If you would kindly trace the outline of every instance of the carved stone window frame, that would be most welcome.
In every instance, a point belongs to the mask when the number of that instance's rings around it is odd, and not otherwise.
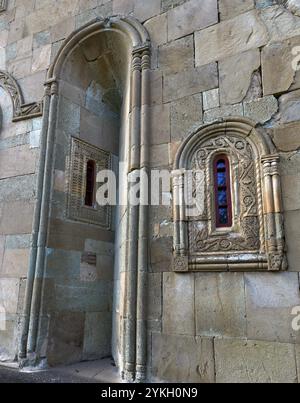
[[[173,178],[174,244],[174,272],[205,271],[278,271],[287,269],[284,234],[282,200],[279,167],[280,158],[274,145],[267,135],[260,129],[256,129],[254,123],[247,119],[233,118],[203,127],[191,134],[183,143],[179,149],[175,160]],[[219,232],[214,222],[215,213],[214,208],[214,181],[213,162],[216,155],[230,153],[231,163],[232,206],[233,224],[231,228],[223,228]],[[187,213],[187,207],[182,202],[186,193],[186,180],[185,176],[187,171],[192,171],[193,175],[199,171],[203,171],[203,216],[189,217]],[[193,181],[193,188],[198,185],[197,181]]]
[[[0,0],[0,13],[6,11],[7,7],[7,0]]]
[[[68,196],[66,216],[69,220],[81,222],[98,226],[106,230],[112,230],[112,206],[100,206],[96,203],[94,207],[85,205],[87,169],[87,162],[90,160],[94,161],[96,165],[96,173],[105,170],[110,170],[112,167],[112,155],[108,152],[87,143],[79,138],[71,137],[71,147],[68,171],[67,192]],[[97,186],[95,190],[97,192]]]

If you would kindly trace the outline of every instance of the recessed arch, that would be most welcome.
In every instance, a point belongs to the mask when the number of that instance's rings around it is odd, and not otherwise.
[[[34,224],[34,230],[27,288],[20,358],[28,362],[28,357],[33,355],[39,359],[45,336],[41,330],[43,317],[42,310],[44,305],[43,296],[44,283],[39,280],[45,276],[45,265],[47,242],[46,234],[50,224],[48,215],[51,204],[52,185],[53,181],[54,151],[62,133],[57,128],[61,94],[60,90],[63,69],[70,57],[91,38],[106,34],[118,34],[128,42],[128,65],[129,76],[127,93],[129,98],[130,112],[127,116],[128,141],[130,146],[128,152],[128,159],[125,171],[126,179],[135,170],[141,169],[147,173],[149,166],[149,123],[149,93],[150,43],[149,36],[142,24],[133,18],[114,16],[104,20],[97,19],[78,29],[69,36],[60,49],[49,71],[45,87],[43,129],[42,128],[41,171],[38,187],[36,218]],[[123,263],[127,262],[124,279],[125,291],[123,295],[120,328],[124,329],[120,334],[119,344],[127,347],[122,350],[119,365],[124,377],[128,380],[144,379],[146,375],[147,360],[146,323],[145,311],[146,297],[145,290],[147,286],[144,275],[148,268],[148,235],[147,208],[143,206],[125,206],[128,215],[127,224],[128,241],[125,246],[125,256]],[[148,191],[148,184],[141,181],[141,194]]]

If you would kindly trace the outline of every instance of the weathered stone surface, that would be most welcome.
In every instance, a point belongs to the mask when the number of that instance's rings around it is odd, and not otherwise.
[[[148,273],[148,308],[147,312],[148,316],[148,320],[152,321],[155,320],[161,320],[162,316],[162,273]]]
[[[168,144],[162,144],[158,145],[152,145],[150,149],[151,167],[155,168],[164,167],[168,167],[169,165],[169,161],[166,157],[168,154]]]
[[[203,91],[205,91],[216,88],[218,85],[218,72],[216,63],[213,63],[202,67],[189,69],[185,71],[180,73],[167,76],[164,81],[164,102],[172,101],[189,95],[193,95]]]
[[[170,10],[168,13],[168,40],[170,41],[189,34],[193,32],[218,23],[218,13],[217,0],[208,0],[204,2],[200,2],[200,4],[198,0],[190,0],[189,2]]]
[[[256,11],[250,11],[239,16],[216,25],[200,31],[195,34],[195,54],[196,66],[201,66],[215,61],[219,61],[223,59],[248,50],[257,48],[266,45],[268,39],[267,32]]]
[[[171,140],[172,142],[184,139],[193,129],[197,129],[202,123],[202,98],[201,94],[197,94],[192,96],[180,99],[171,104]]]
[[[166,334],[152,334],[152,373],[154,378],[171,382],[214,383],[214,378],[213,341],[210,339],[195,337],[177,336]]]
[[[220,100],[219,89],[215,89],[211,90],[203,92],[203,110],[206,111],[210,109],[214,109],[220,107]]]
[[[48,363],[53,366],[63,363],[71,363],[80,361],[82,357],[85,323],[85,314],[80,312],[72,312],[64,311],[52,315],[50,322],[50,331],[48,345]]]
[[[167,44],[159,47],[158,58],[159,63],[159,67],[166,75],[178,73],[182,71],[190,68],[194,63],[194,38],[192,34],[188,36],[177,40]]]
[[[144,0],[135,0],[134,12],[139,21],[143,22],[159,14],[160,14],[161,6],[161,0],[154,0],[145,2]]]
[[[1,304],[5,309],[6,314],[13,314],[17,313],[18,302],[20,282],[19,279],[15,278],[0,278],[0,302]]]
[[[227,340],[215,339],[215,346],[216,374],[216,383],[293,383],[297,382],[297,376],[295,360],[295,352],[294,345],[289,344],[253,341]]]
[[[181,275],[174,273],[163,273],[163,296],[164,300],[163,307],[163,332],[168,334],[187,335],[195,335],[195,325],[194,308],[195,304],[194,297],[194,274],[185,275]]]
[[[260,54],[259,50],[252,50],[229,58],[219,62],[220,86],[220,96],[221,104],[236,104],[242,101],[245,97],[250,86],[253,72],[260,67]]]
[[[266,8],[259,11],[260,18],[266,27],[268,32],[269,42],[279,42],[300,35],[300,22],[299,18],[287,10],[280,6],[276,5],[275,6]]]
[[[277,117],[276,116],[276,121],[280,123],[287,123],[296,121],[299,119],[300,107],[300,90],[298,90],[282,95],[279,99],[279,113]]]
[[[272,129],[270,133],[277,148],[282,151],[286,152],[290,151],[294,151],[300,148],[300,123],[297,122],[284,125],[280,125],[276,128]]]
[[[105,358],[109,356],[111,352],[111,344],[112,322],[112,316],[111,312],[91,312],[86,314],[84,335],[83,354],[82,358],[85,360],[93,360],[98,359]]]
[[[273,96],[270,96],[249,102],[244,102],[244,112],[245,116],[251,119],[257,123],[264,123],[268,121],[275,115],[278,110],[278,103],[277,99]]]
[[[225,20],[236,16],[250,10],[254,8],[254,0],[219,0],[219,8],[220,16],[221,20]]]
[[[151,107],[151,127],[153,134],[151,141],[151,144],[155,145],[169,143],[170,141],[170,104],[162,104],[160,105],[155,105]]]
[[[243,108],[242,104],[236,104],[238,105],[233,105],[223,106],[219,108],[212,109],[205,112],[203,117],[204,123],[211,123],[220,119],[222,119],[226,117],[233,116],[237,117],[238,116],[243,116],[244,114]]]
[[[197,274],[195,278],[196,312],[196,334],[200,336],[219,337],[245,337],[246,333],[246,314],[244,290],[244,281],[243,274],[235,273],[213,274],[207,274]]]
[[[33,199],[35,195],[36,175],[25,175],[23,176],[19,176],[0,180],[0,201],[3,202],[13,201],[25,199],[26,200]]]
[[[21,147],[5,150],[0,150],[0,179],[35,173],[36,167],[37,158],[37,154],[36,150],[29,149],[28,146],[21,146]]]
[[[29,249],[6,249],[4,255],[2,269],[0,272],[1,275],[7,278],[24,278],[27,276],[29,261]]]
[[[287,254],[289,266],[289,270],[292,271],[300,272],[300,252],[299,248],[300,236],[299,231],[300,221],[300,217],[299,210],[294,211],[289,211],[285,213],[285,225],[286,241],[288,246],[288,250]]]
[[[32,229],[34,206],[33,202],[23,201],[15,201],[17,202],[3,203],[0,208],[0,233],[9,235],[20,234],[26,234],[31,233]]]
[[[282,176],[282,182],[283,200],[284,210],[287,211],[293,211],[300,210],[300,174],[298,173],[299,174],[287,175]]]
[[[300,306],[300,299],[297,273],[282,273],[279,275],[268,273],[264,274],[245,274],[246,295],[247,317],[247,335],[248,339],[255,340],[276,341],[285,343],[300,342],[300,333],[293,330],[291,322],[292,318],[291,315],[292,309],[296,306]]]

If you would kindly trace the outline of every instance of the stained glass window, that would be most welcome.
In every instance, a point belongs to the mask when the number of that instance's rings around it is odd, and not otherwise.
[[[228,157],[225,155],[220,155],[215,158],[214,167],[214,176],[215,198],[216,220],[216,228],[228,227],[232,227],[232,210],[231,199],[230,176],[230,169]]]

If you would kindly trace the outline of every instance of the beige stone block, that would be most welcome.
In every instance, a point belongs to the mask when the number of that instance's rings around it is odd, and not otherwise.
[[[218,69],[216,63],[212,63],[204,66],[196,68],[192,68],[176,74],[169,75],[164,78],[164,102],[168,102],[191,95],[193,95],[205,91],[213,89],[218,87]]]
[[[161,105],[163,100],[163,79],[162,74],[160,71],[156,70],[150,72],[150,76],[151,96],[151,104],[154,105]]]
[[[168,144],[161,144],[159,145],[154,145],[150,147],[150,166],[153,168],[162,168],[160,167],[168,168],[169,166],[169,162],[167,157],[168,155]]]
[[[32,65],[32,72],[42,71],[48,69],[50,65],[51,51],[51,45],[47,45],[34,50],[33,54]]]
[[[232,19],[224,21],[212,27],[196,32],[195,37],[196,66],[201,66],[215,61],[219,61],[223,59],[246,51],[251,49],[255,49],[265,45],[268,41],[268,37],[266,29],[259,18],[257,11],[250,11]]]
[[[280,42],[293,37],[300,35],[300,22],[299,17],[293,15],[290,11],[283,8],[282,6],[274,5],[274,6],[261,9],[259,13],[262,22],[266,26],[269,38],[269,42]]]
[[[60,22],[51,28],[51,42],[54,43],[62,40],[68,37],[75,29],[75,20],[72,16],[71,18],[64,19],[64,21]]]
[[[42,100],[44,93],[44,84],[46,80],[46,71],[39,71],[37,72],[29,75],[19,80],[19,84],[22,89],[23,94],[24,94],[26,104],[27,103],[36,102]]]
[[[145,27],[147,30],[150,36],[153,47],[158,46],[164,44],[168,41],[167,36],[167,14],[162,14],[152,18],[145,23]]]
[[[151,144],[155,145],[169,143],[170,141],[170,104],[162,104],[160,105],[155,105],[151,107],[151,134],[152,132],[151,140]]]
[[[291,175],[286,175],[282,176],[281,180],[283,197],[283,206],[285,211],[295,211],[300,210],[300,174],[295,173],[297,174]]]
[[[2,267],[1,276],[12,278],[11,277],[17,278],[18,277],[23,278],[27,277],[29,261],[29,256],[30,252],[29,249],[6,249],[4,255]]]
[[[163,332],[168,334],[187,335],[195,335],[195,305],[194,274],[185,274],[183,275],[175,273],[163,273]]]
[[[135,1],[133,0],[114,0],[113,3],[113,13],[116,14],[125,14],[127,15],[133,12],[134,10],[134,5]]]
[[[244,103],[244,116],[252,120],[257,123],[261,123],[262,124],[270,120],[278,111],[278,103],[277,99],[273,96],[269,96],[252,101]]]
[[[300,90],[296,90],[285,94],[280,97],[279,100],[279,113],[276,119],[279,124],[289,123],[291,122],[295,122],[299,120],[300,106]]]
[[[290,271],[300,272],[300,250],[299,246],[300,242],[300,209],[295,211],[290,211],[286,212],[284,216],[285,220],[285,232],[287,248],[287,253],[289,268]]]
[[[152,372],[153,380],[186,383],[214,383],[214,370],[213,343],[211,339],[203,339],[196,337],[177,336],[166,334],[157,334],[153,333],[152,338]]]
[[[36,150],[29,149],[28,146],[21,146],[4,150],[0,150],[0,179],[35,173],[37,157],[38,155]]]
[[[232,18],[238,15],[250,10],[254,8],[254,0],[219,0],[219,8],[220,16],[221,20],[224,20]]]
[[[5,237],[1,235],[0,236],[0,274],[2,270],[2,265],[4,253],[5,243]]]
[[[85,313],[79,312],[72,312],[65,311],[51,315],[48,346],[47,353],[48,363],[52,366],[62,364],[79,362],[82,358],[83,346],[84,340],[85,318]]]
[[[147,310],[148,320],[152,321],[157,320],[161,321],[162,315],[162,273],[148,273],[148,297]]]
[[[5,308],[6,315],[10,314],[14,314],[17,313],[18,303],[20,280],[15,278],[0,278],[0,301],[1,305]]]
[[[219,108],[212,109],[205,112],[204,113],[203,119],[204,123],[211,123],[220,119],[231,116],[237,117],[241,117],[244,115],[243,106],[242,104],[235,104],[237,105],[233,105],[223,106]]]
[[[292,318],[291,314],[292,310],[295,306],[300,306],[300,299],[298,277],[298,273],[282,273],[278,274],[266,273],[261,273],[252,274],[245,274],[246,295],[247,317],[247,338],[253,340],[260,340],[289,343],[295,342],[300,343],[300,332],[295,332],[292,328]]]
[[[66,188],[66,181],[65,172],[60,170],[55,170],[54,173],[54,180],[53,189],[60,192],[65,192]]]
[[[246,313],[244,289],[244,281],[243,274],[237,273],[207,274],[203,273],[195,276],[196,331],[196,335],[218,337],[246,337],[246,321],[245,317]]]
[[[219,62],[220,97],[221,104],[236,104],[244,100],[251,83],[252,74],[260,67],[260,50],[251,50],[231,57]]]
[[[90,313],[86,313],[85,326],[84,336],[83,355],[83,360],[93,360],[105,358],[111,355],[111,350],[112,321],[112,312],[98,312],[92,313],[88,312]]]
[[[277,148],[280,150],[285,152],[294,151],[300,148],[300,123],[297,122],[284,125],[280,125],[276,128],[272,129],[270,133]]]
[[[188,2],[168,11],[168,40],[170,41],[187,35],[196,31],[218,23],[218,9],[217,0],[208,0],[204,2],[199,2],[199,0],[190,0]]]
[[[160,14],[161,4],[161,0],[153,0],[149,1],[139,0],[135,0],[134,11],[135,17],[141,22],[148,20],[153,17]]]
[[[297,382],[297,376],[295,360],[295,350],[294,345],[290,344],[253,341],[231,340],[227,340],[215,339],[216,383],[293,383]]]
[[[194,66],[194,39],[193,35],[191,35],[159,47],[158,55],[159,67],[166,75],[171,74],[175,74],[190,68]]]
[[[203,92],[203,110],[206,111],[210,109],[214,109],[220,107],[220,101],[219,88],[215,89]]]
[[[174,142],[186,138],[192,131],[197,129],[202,123],[203,116],[202,109],[202,97],[201,93],[191,96],[187,97],[171,103],[171,141]]]
[[[21,234],[27,234],[32,232],[32,226],[34,210],[34,206],[33,202],[25,201],[14,201],[16,202],[4,203],[0,206],[0,233],[8,235]]]

